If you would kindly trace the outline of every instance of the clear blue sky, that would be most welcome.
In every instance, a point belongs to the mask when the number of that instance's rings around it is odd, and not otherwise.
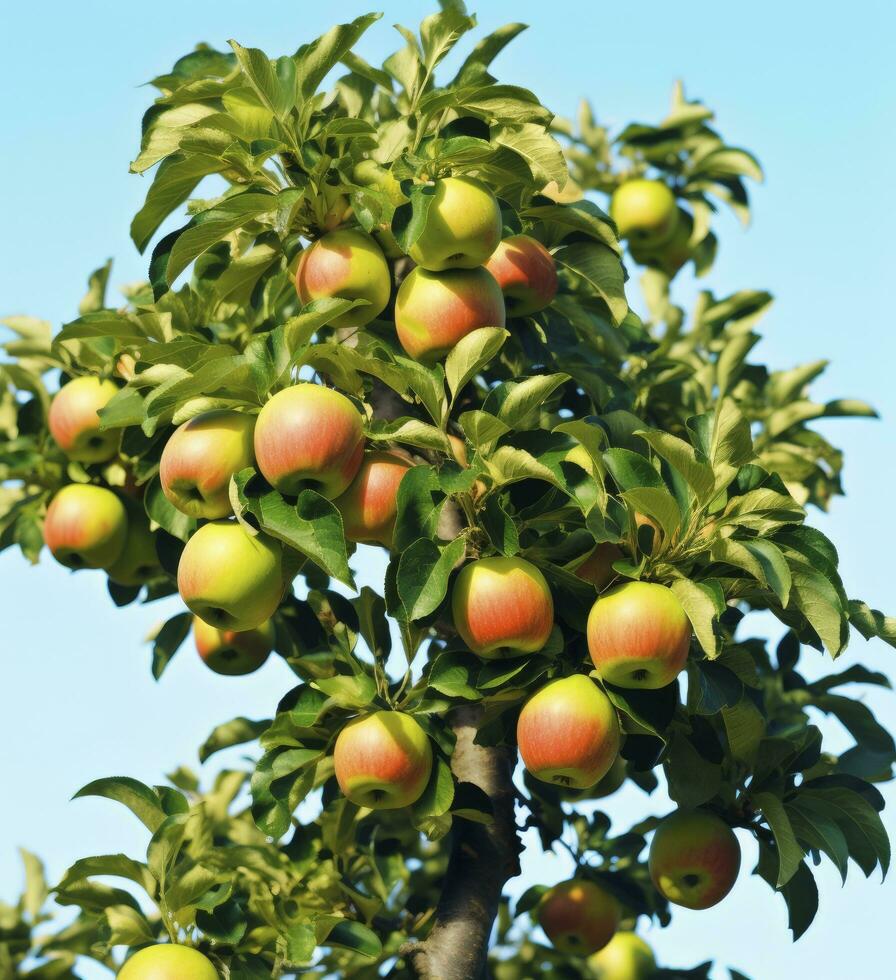
[[[637,4],[490,2],[478,8],[483,29],[518,19],[533,25],[496,62],[502,80],[528,85],[559,114],[571,114],[581,94],[591,97],[602,120],[613,124],[661,118],[675,77],[715,108],[723,135],[758,152],[769,179],[754,192],[754,228],[745,234],[725,218],[719,262],[704,284],[721,295],[738,288],[769,288],[777,297],[760,350],[778,368],[823,356],[834,361],[815,397],[861,396],[879,407],[883,421],[830,422],[828,430],[847,451],[846,499],[835,502],[832,515],[812,518],[837,543],[849,592],[896,611],[892,565],[893,521],[883,512],[896,476],[896,396],[892,310],[896,83],[891,65],[896,9],[886,1],[860,0],[843,7],[761,1],[746,6],[648,1]],[[146,263],[131,247],[126,229],[149,184],[126,171],[138,145],[140,118],[153,93],[141,85],[202,39],[222,48],[229,37],[278,55],[367,10],[366,4],[336,0],[326,3],[159,0],[143,5],[83,0],[76,4],[17,3],[5,9],[4,84],[0,89],[4,149],[0,157],[0,313],[32,313],[58,324],[73,317],[88,271],[114,255],[114,284],[145,277]],[[290,682],[291,674],[277,661],[243,681],[213,676],[186,647],[158,685],[152,681],[143,636],[175,604],[115,611],[99,576],[69,574],[49,560],[31,570],[16,553],[0,555],[2,638],[0,649],[0,897],[10,899],[19,876],[15,846],[22,844],[44,855],[54,879],[79,855],[144,848],[143,829],[113,803],[67,800],[81,785],[101,775],[128,774],[152,783],[181,763],[195,764],[195,749],[215,724],[239,714],[263,718]],[[707,913],[676,912],[672,928],[647,934],[665,965],[692,965],[709,958],[738,967],[755,980],[783,980],[799,973],[822,978],[890,973],[896,890],[852,871],[845,889],[828,869],[821,871],[822,909],[808,935],[791,945],[782,901],[750,873],[754,856],[748,848],[740,881],[729,900]],[[416,24],[429,5],[392,1],[360,47],[367,59],[379,62],[397,41],[391,23]],[[608,811],[620,823],[664,810],[667,801],[626,790],[609,801]],[[567,873],[563,860],[542,858],[534,846],[513,892],[537,881],[552,882]],[[893,672],[894,651],[855,639],[840,664],[865,658],[876,668]],[[892,728],[896,723],[893,695],[867,697]],[[370,560],[364,575],[381,582],[382,563]],[[680,295],[691,298],[695,285],[685,281]],[[810,673],[829,667],[817,657]]]

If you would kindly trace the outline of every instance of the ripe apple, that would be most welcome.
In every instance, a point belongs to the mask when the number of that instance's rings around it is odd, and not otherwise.
[[[558,884],[545,893],[538,905],[538,922],[556,949],[566,954],[588,956],[606,946],[618,928],[621,910],[615,897],[593,881],[581,878]]]
[[[216,673],[227,676],[240,676],[249,674],[260,668],[266,661],[273,648],[274,640],[274,629],[270,621],[265,621],[257,628],[244,631],[220,630],[206,623],[198,617],[194,617],[193,626],[194,640],[198,654],[205,664]]]
[[[365,440],[362,416],[346,396],[334,390],[313,383],[301,383],[276,393],[263,407],[256,422],[254,445],[258,469],[272,485],[285,494],[298,495],[303,489],[312,489],[331,500],[345,492],[357,473],[362,461]]]
[[[255,629],[272,616],[278,606],[284,590],[281,567],[281,547],[278,541],[262,535],[251,535],[236,521],[216,521],[202,526],[192,535],[182,552],[178,567],[177,582],[181,597],[190,610],[210,625],[225,630],[241,631]]]
[[[494,278],[485,268],[459,269],[436,273],[415,267],[403,281],[398,291],[395,306],[395,323],[398,339],[409,356],[425,363],[433,363],[448,353],[464,336],[481,327],[490,326],[503,327],[507,318],[502,290]]]
[[[452,610],[455,627],[469,649],[486,660],[521,653],[533,653],[542,649],[550,636],[554,621],[554,609],[551,591],[545,578],[535,565],[519,557],[489,557],[472,561],[461,570],[454,585],[452,596]]]
[[[108,568],[118,560],[123,550],[127,535],[127,514],[121,499],[109,489],[89,484],[69,484],[59,490],[48,506],[43,529],[44,541],[56,560],[67,567],[74,569],[87,568]]]
[[[343,794],[355,804],[372,809],[394,809],[410,806],[419,798],[429,781],[433,762],[432,749],[428,736],[413,717],[402,712],[381,710],[352,720],[342,728],[335,743],[334,764],[336,778]]]
[[[334,501],[342,516],[346,540],[358,543],[377,543],[391,549],[394,528],[397,512],[397,495],[400,483],[413,464],[407,457],[393,451],[370,451],[365,453],[360,469],[348,489]]]
[[[524,316],[538,312],[549,306],[557,292],[558,280],[554,259],[542,243],[529,236],[520,234],[502,240],[484,266],[502,287],[508,316]]]
[[[640,246],[654,248],[668,241],[674,233],[678,217],[678,210],[675,197],[666,184],[658,180],[635,179],[624,182],[612,195],[610,211],[620,236]]]
[[[730,892],[738,876],[741,858],[740,846],[731,828],[718,816],[706,810],[677,810],[665,818],[656,829],[650,846],[648,862],[651,877],[656,888],[669,902],[700,911],[714,906]]]
[[[656,963],[652,950],[644,940],[633,932],[617,932],[604,948],[589,958],[588,965],[598,980],[648,980],[655,975]]]
[[[592,607],[587,624],[587,639],[591,658],[602,679],[608,683],[625,688],[659,689],[671,683],[686,664],[692,632],[688,618],[673,592],[663,585],[643,582],[625,582],[601,594]]]
[[[125,508],[127,515],[127,532],[121,553],[117,560],[107,568],[109,578],[120,585],[129,586],[141,585],[158,576],[162,570],[156,547],[156,535],[151,531],[149,521],[143,509],[132,501],[128,501]]]
[[[575,576],[594,585],[598,592],[602,591],[617,575],[612,566],[614,562],[623,557],[623,552],[616,544],[609,542],[598,543],[575,570]]]
[[[231,477],[240,470],[255,465],[253,438],[256,416],[234,411],[220,410],[202,413],[183,423],[170,437],[163,450],[160,463],[160,480],[163,493],[175,508],[192,518],[215,519],[229,516],[232,512],[229,491]]]
[[[632,256],[638,264],[653,266],[662,270],[671,278],[693,257],[694,251],[689,245],[694,226],[693,217],[682,208],[678,208],[678,217],[674,232],[668,242],[653,248],[645,248],[632,244],[630,248]]]
[[[71,460],[89,464],[108,461],[117,452],[120,440],[120,430],[101,431],[99,412],[119,390],[114,382],[91,376],[74,378],[61,388],[54,397],[49,411],[48,424],[51,434],[58,445]]]
[[[501,241],[502,217],[498,202],[491,190],[483,182],[467,177],[446,177],[435,182],[423,232],[408,252],[411,259],[423,269],[436,272],[451,269],[471,269],[483,265]]]
[[[376,318],[387,305],[391,292],[391,273],[382,252],[371,236],[360,230],[343,229],[328,233],[313,243],[301,254],[296,273],[296,287],[303,305],[322,298],[357,299],[367,300],[368,304],[351,310],[334,319],[331,323],[337,327],[355,328],[364,326]]]
[[[197,950],[181,945],[167,943],[145,947],[129,957],[118,974],[118,980],[219,980],[218,973],[210,960]]]
[[[620,728],[615,710],[609,699],[589,677],[579,674],[551,681],[529,698],[518,717],[517,740],[523,763],[532,775],[545,782],[582,789],[593,786],[606,775],[618,756],[620,744]]]

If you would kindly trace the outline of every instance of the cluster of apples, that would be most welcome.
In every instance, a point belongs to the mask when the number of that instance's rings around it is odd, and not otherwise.
[[[619,237],[627,239],[632,256],[639,264],[658,267],[672,278],[694,254],[690,242],[694,228],[693,218],[686,210],[678,206],[674,194],[663,181],[644,179],[632,179],[626,181],[617,188],[611,199],[610,213],[616,224]]]

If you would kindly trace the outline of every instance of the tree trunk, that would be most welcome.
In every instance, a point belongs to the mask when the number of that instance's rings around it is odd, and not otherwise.
[[[473,783],[489,796],[494,812],[494,820],[488,825],[455,818],[452,831],[452,848],[442,893],[436,910],[433,927],[424,941],[403,946],[402,954],[413,976],[421,980],[479,980],[484,976],[490,937],[505,882],[520,872],[519,862],[520,846],[515,817],[512,777],[516,754],[505,747],[487,747],[476,745],[474,740],[485,709],[479,704],[456,707],[449,718],[457,739],[452,759],[452,769],[458,781]]]

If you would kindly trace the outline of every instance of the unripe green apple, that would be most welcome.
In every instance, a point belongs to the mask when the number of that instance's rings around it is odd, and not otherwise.
[[[547,582],[538,567],[519,557],[489,557],[472,561],[461,570],[454,585],[452,596],[452,611],[455,626],[461,638],[471,651],[486,659],[539,651],[545,646],[553,628],[554,610],[552,595]]]
[[[518,717],[517,741],[523,763],[532,775],[545,782],[582,789],[594,786],[609,770],[618,756],[620,744],[620,729],[615,709],[607,696],[588,676],[579,674],[551,681],[529,698]]]
[[[409,356],[425,363],[433,363],[448,353],[464,336],[481,327],[504,327],[506,319],[504,299],[499,284],[485,268],[459,269],[438,273],[415,267],[403,281],[398,291],[395,306],[395,323],[398,339]]]
[[[470,269],[483,265],[501,241],[502,221],[500,207],[492,191],[483,182],[467,177],[448,177],[435,181],[423,231],[408,253],[411,259],[423,269],[436,272],[451,269]]]
[[[707,909],[719,903],[731,890],[739,873],[741,857],[740,846],[731,828],[718,816],[706,810],[678,810],[666,817],[656,829],[650,846],[648,862],[651,877],[656,888],[669,902],[696,910]]]
[[[190,610],[210,625],[225,630],[243,631],[257,628],[276,611],[284,590],[281,567],[281,547],[279,542],[264,535],[251,535],[236,521],[216,521],[202,526],[190,538],[181,555],[178,568],[177,583],[181,597]]]
[[[183,423],[170,437],[163,450],[160,463],[160,480],[163,493],[175,508],[192,518],[215,519],[229,516],[232,512],[229,491],[231,477],[240,470],[255,465],[253,439],[256,417],[242,412],[221,410],[202,413]]]
[[[644,940],[633,932],[617,932],[604,948],[589,958],[588,965],[598,980],[648,980],[655,975],[656,963],[652,950]]]
[[[620,909],[616,898],[592,880],[582,878],[570,880],[555,886],[545,893],[538,905],[538,922],[556,949],[566,954],[584,956],[590,955],[606,946],[618,928],[620,917]]]
[[[653,248],[648,248],[632,244],[630,248],[631,255],[639,264],[653,266],[659,268],[671,278],[693,257],[694,251],[689,245],[694,226],[693,217],[682,208],[678,208],[678,217],[674,232],[668,242]]]
[[[126,504],[127,522],[127,533],[121,553],[116,562],[108,567],[107,572],[110,579],[120,585],[129,586],[141,585],[158,576],[162,570],[156,547],[156,535],[151,531],[149,521],[141,506],[130,501]]]
[[[602,679],[615,686],[626,688],[658,689],[671,683],[686,664],[692,633],[690,622],[675,594],[664,585],[642,582],[628,582],[609,589],[598,597],[589,615],[587,627],[587,641],[592,660]]]
[[[357,473],[362,461],[365,441],[362,417],[350,400],[337,391],[313,383],[301,383],[276,393],[263,407],[256,422],[254,446],[258,469],[270,483],[284,494],[297,495],[304,489],[312,489],[331,500],[345,492]]]
[[[596,545],[590,553],[575,569],[575,576],[594,585],[598,592],[602,591],[617,575],[612,566],[614,562],[619,560],[624,556],[621,550],[616,544],[609,542],[603,542]]]
[[[391,292],[391,273],[382,252],[371,236],[360,230],[344,229],[326,234],[302,252],[296,271],[296,288],[303,305],[322,298],[335,298],[349,300],[366,300],[368,304],[351,310],[331,321],[334,326],[344,328],[362,327],[376,318],[387,305]]]
[[[397,495],[400,484],[408,470],[414,465],[406,456],[393,451],[367,451],[358,473],[347,490],[334,501],[342,516],[345,536],[348,541],[359,543],[377,543],[391,549],[394,528],[397,512]]]
[[[118,980],[218,980],[218,973],[210,960],[197,950],[181,945],[167,943],[147,947],[130,956],[118,974]]]
[[[557,292],[558,281],[555,263],[551,253],[537,240],[527,235],[519,234],[501,241],[485,265],[501,287],[505,300],[507,314],[512,317],[529,315],[540,311],[549,306]]]
[[[43,530],[44,541],[56,560],[70,568],[108,568],[118,560],[124,547],[127,535],[127,514],[121,499],[112,491],[102,487],[85,484],[68,484],[54,496],[47,509]]]
[[[117,452],[120,440],[120,430],[101,431],[99,413],[119,390],[114,382],[91,376],[74,378],[61,388],[53,398],[48,417],[48,425],[53,438],[69,459],[88,464],[108,461]]]
[[[432,748],[428,736],[413,717],[402,712],[382,710],[350,721],[339,733],[334,748],[334,766],[336,778],[343,794],[355,804],[372,809],[392,809],[410,806],[420,797],[430,778],[433,762]]]
[[[194,616],[193,629],[196,650],[203,661],[213,672],[227,676],[241,676],[249,674],[260,668],[266,661],[273,648],[274,640],[274,630],[271,621],[265,621],[257,628],[244,631],[220,630]]]
[[[653,248],[662,244],[670,239],[676,228],[678,212],[675,196],[665,183],[656,180],[635,179],[627,181],[617,188],[612,197],[610,213],[617,227],[620,237],[629,239],[640,246]]]

